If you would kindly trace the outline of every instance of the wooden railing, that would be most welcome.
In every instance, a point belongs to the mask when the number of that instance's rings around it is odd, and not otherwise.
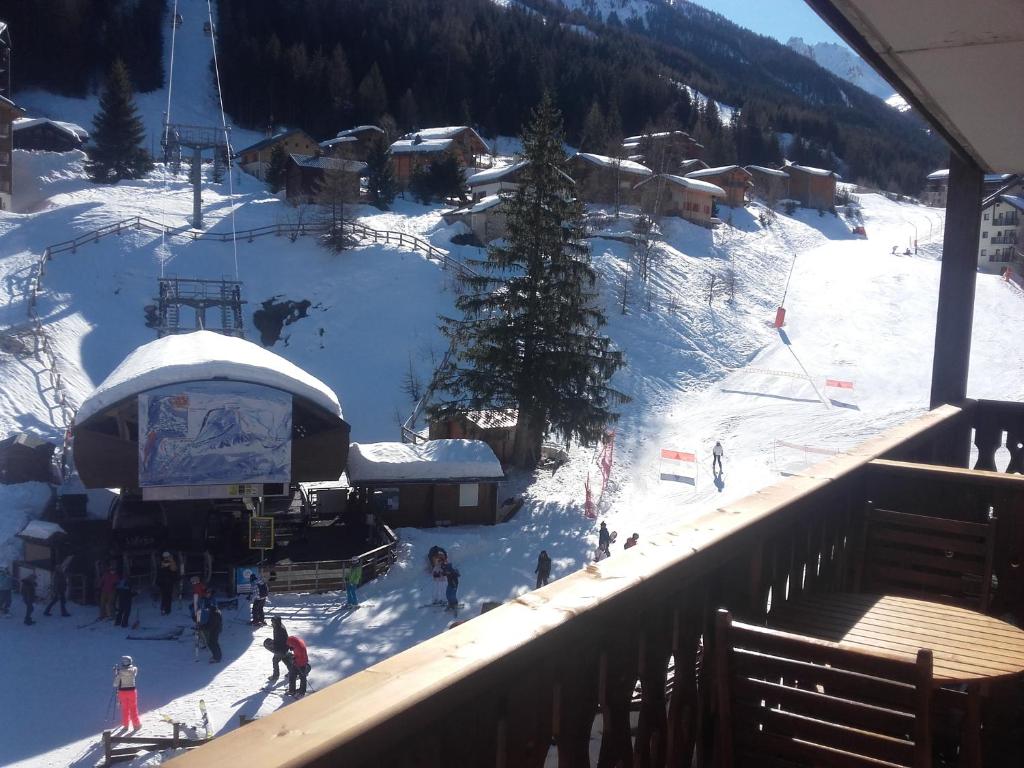
[[[382,526],[385,543],[354,558],[341,560],[283,563],[262,567],[261,571],[272,592],[278,593],[295,592],[323,592],[343,589],[345,582],[345,573],[351,568],[361,565],[364,582],[383,576],[397,559],[397,538],[390,528]]]
[[[253,768],[266,766],[373,765],[542,767],[554,752],[559,766],[713,766],[712,728],[716,712],[703,651],[712,635],[713,611],[724,606],[748,622],[764,623],[781,605],[807,592],[848,589],[858,541],[862,509],[871,496],[882,494],[898,500],[900,483],[936,485],[941,478],[949,498],[976,496],[971,510],[990,504],[1003,508],[998,521],[1024,516],[1024,478],[958,468],[922,467],[881,457],[906,453],[937,455],[958,450],[954,437],[966,435],[977,409],[945,406],[739,501],[700,514],[672,530],[650,537],[640,546],[553,582],[374,666],[179,759],[181,768],[239,762]],[[1013,564],[1005,555],[996,600]],[[1001,599],[1013,609],[1022,603],[1007,590]]]

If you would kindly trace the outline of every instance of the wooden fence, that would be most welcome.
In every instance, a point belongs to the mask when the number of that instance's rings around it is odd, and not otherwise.
[[[345,581],[345,573],[352,567],[361,566],[363,574],[362,583],[382,576],[397,559],[397,538],[389,527],[382,526],[385,543],[352,559],[290,563],[279,563],[272,566],[262,566],[261,573],[273,593],[304,592],[325,592],[343,589]]]

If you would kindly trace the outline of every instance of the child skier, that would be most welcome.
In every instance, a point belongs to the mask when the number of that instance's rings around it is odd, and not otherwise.
[[[133,726],[133,730],[138,731],[141,727],[138,709],[136,682],[138,669],[133,663],[132,656],[122,656],[120,665],[114,667],[113,687],[117,692],[121,714],[122,726],[127,729],[130,721]]]
[[[362,568],[358,563],[347,570],[345,578],[346,582],[347,601],[346,606],[358,606],[358,602],[356,590],[361,581],[362,575]]]
[[[252,602],[251,614],[252,612],[251,624],[257,626],[262,626],[266,624],[264,613],[264,608],[269,592],[268,586],[264,580],[255,573],[250,574],[250,598]]]
[[[460,573],[455,567],[446,560],[442,568],[442,575],[447,581],[446,595],[447,605],[447,610],[452,611],[456,611],[458,607],[457,591],[459,584]]]
[[[720,442],[717,440],[713,448],[713,472],[717,470],[717,474],[721,474],[723,470],[722,467],[722,458],[724,454],[723,448]]]

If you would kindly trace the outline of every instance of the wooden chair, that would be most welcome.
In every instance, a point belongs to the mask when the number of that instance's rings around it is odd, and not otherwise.
[[[718,712],[714,761],[718,768],[753,766],[810,766],[825,768],[889,767],[932,768],[931,711],[933,675],[931,651],[919,650],[915,662],[851,650],[835,643],[734,622],[728,612],[720,609],[716,621],[714,667]]]
[[[994,516],[989,523],[966,522],[880,509],[869,502],[865,511],[863,535],[863,556],[855,578],[857,590],[870,593],[894,594],[952,604],[986,612],[990,602],[996,523]]]

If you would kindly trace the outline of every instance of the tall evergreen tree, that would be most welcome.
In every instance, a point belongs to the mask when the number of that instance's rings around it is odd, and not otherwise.
[[[517,409],[518,415],[512,462],[527,469],[537,464],[544,435],[549,431],[565,439],[593,443],[617,416],[612,408],[628,399],[607,384],[624,362],[621,352],[613,350],[609,338],[598,333],[606,318],[597,304],[596,279],[584,233],[582,203],[573,197],[573,184],[566,178],[561,118],[547,95],[543,97],[523,138],[525,165],[518,190],[505,196],[508,211],[506,244],[489,248],[486,260],[478,262],[482,274],[465,280],[467,291],[455,302],[464,318],[443,320],[445,333],[457,344],[454,359],[441,373],[440,384],[452,397],[436,409],[440,414],[479,408]]]
[[[284,187],[286,182],[287,164],[287,155],[282,144],[277,144],[272,151],[265,178],[272,191],[276,193]]]
[[[374,205],[382,210],[386,210],[396,196],[397,188],[393,166],[386,142],[381,139],[375,139],[372,144],[367,156],[367,188],[369,196]]]
[[[361,81],[357,91],[358,103],[361,121],[375,123],[388,108],[388,95],[382,74],[376,62],[374,62],[370,69]]]
[[[128,73],[122,61],[118,58],[112,65],[102,94],[99,101],[99,111],[94,118],[92,138],[94,143],[89,149],[89,160],[86,164],[86,170],[93,181],[99,183],[115,183],[123,179],[139,178],[149,172],[153,166],[152,160],[144,147],[145,129],[134,102],[133,94]]]
[[[594,100],[585,118],[580,143],[580,149],[587,152],[603,154],[607,151],[607,135],[605,118],[598,103]]]

